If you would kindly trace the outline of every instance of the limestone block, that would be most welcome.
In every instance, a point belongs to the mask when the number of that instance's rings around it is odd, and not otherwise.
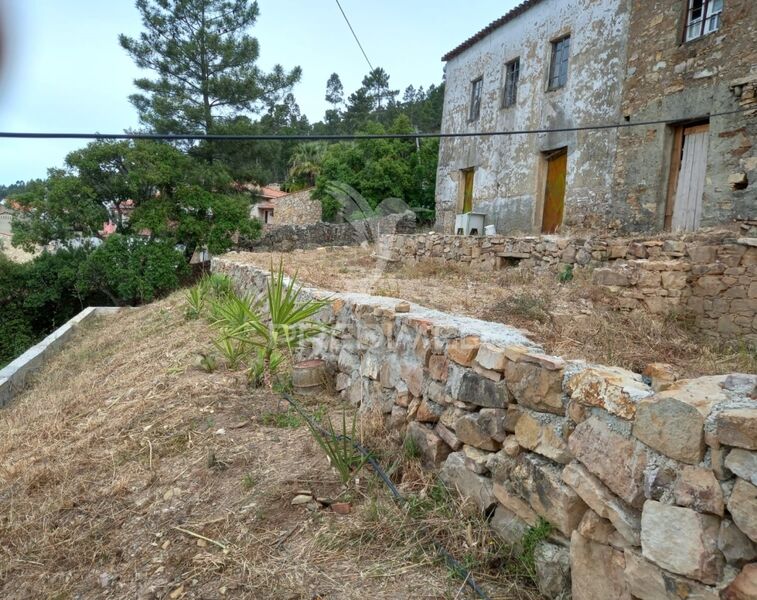
[[[534,560],[538,591],[546,598],[553,600],[567,598],[571,584],[570,575],[570,555],[568,549],[548,542],[540,542],[534,550]]]
[[[416,397],[420,397],[423,391],[424,377],[424,370],[422,366],[412,362],[405,361],[401,363],[400,372],[401,377],[407,386],[410,393]]]
[[[734,522],[740,530],[748,536],[753,542],[757,542],[757,487],[744,480],[739,478],[736,482],[727,503],[728,508]]]
[[[571,430],[568,419],[547,413],[540,413],[524,410],[515,428],[515,438],[519,445],[560,463],[567,464],[573,459],[568,447],[567,440]]]
[[[450,340],[447,345],[447,354],[449,359],[463,366],[470,366],[475,358],[481,344],[479,336],[468,336],[467,337]]]
[[[612,367],[597,366],[584,369],[569,377],[566,382],[566,389],[572,400],[588,406],[592,406],[601,408],[624,419],[633,419],[640,401],[652,395],[652,391],[643,381],[642,376],[623,369]]]
[[[415,415],[415,419],[420,422],[427,423],[437,423],[444,411],[444,407],[424,397]]]
[[[529,453],[521,453],[516,459],[510,474],[509,489],[526,501],[535,512],[553,525],[567,537],[577,527],[586,509],[586,505],[574,491],[562,481],[560,468],[552,462],[537,455]]]
[[[722,574],[724,563],[723,556],[716,546],[720,527],[720,519],[711,515],[704,515],[687,508],[671,506],[650,499],[644,505],[642,516],[641,544],[643,556],[664,569],[696,580],[706,584],[714,584],[718,582]]]
[[[482,343],[476,356],[475,361],[479,366],[485,369],[502,372],[504,371],[506,360],[505,350],[501,348],[488,343]]]
[[[429,374],[432,379],[442,382],[446,382],[448,377],[448,362],[446,356],[435,354],[429,358]]]
[[[503,374],[499,371],[492,370],[484,368],[477,363],[475,359],[472,367],[475,372],[480,375],[495,382],[500,382],[503,378]]]
[[[479,475],[466,468],[464,455],[458,451],[448,456],[439,472],[439,477],[450,489],[455,490],[464,498],[472,500],[482,512],[486,512],[497,503],[493,493],[491,479]]]
[[[487,466],[488,461],[492,453],[476,448],[472,446],[464,445],[462,449],[462,453],[464,456],[464,461],[467,468],[475,473],[482,475],[487,474],[489,470]]]
[[[704,454],[704,422],[711,410],[720,403],[727,400],[726,392],[720,387],[725,377],[702,377],[694,380],[682,380],[675,383],[666,390],[644,400],[639,404],[633,430],[633,435],[649,446],[667,456],[688,464],[697,464],[702,461]]]
[[[598,268],[593,271],[592,276],[592,283],[595,285],[625,287],[631,285],[628,274],[626,272],[612,268]]]
[[[477,406],[489,408],[497,408],[504,409],[508,403],[509,399],[506,383],[503,381],[498,383],[469,371],[463,374],[458,394],[456,399]]]
[[[740,566],[746,563],[757,559],[757,545],[748,538],[732,521],[725,519],[721,523],[718,539],[718,548],[723,554],[728,563]]]
[[[663,272],[661,275],[662,287],[669,290],[680,290],[687,287],[687,274],[684,272]]]
[[[571,535],[570,552],[570,560],[573,600],[632,600],[625,579],[625,558],[624,553],[615,549],[608,545],[599,544],[584,537],[575,530]]]
[[[537,364],[523,361],[519,362],[510,361],[506,364],[505,379],[509,390],[515,400],[523,406],[539,411],[548,412],[560,415],[565,414],[562,389],[562,372],[544,368]]]
[[[530,525],[523,520],[514,513],[501,505],[498,505],[490,521],[490,526],[495,533],[510,549],[512,554],[516,556],[523,552],[522,538],[529,532]]]
[[[594,476],[580,463],[574,462],[563,469],[562,478],[598,516],[608,520],[617,530],[629,544],[636,546],[640,545],[641,516],[639,511],[627,505],[610,491],[599,479]]]
[[[434,431],[453,451],[457,452],[462,448],[463,444],[457,437],[453,431],[452,431],[440,422],[435,425]]]
[[[578,425],[569,439],[569,448],[572,453],[590,472],[596,476],[616,494],[635,508],[641,508],[644,501],[644,472],[649,460],[647,452],[642,445],[614,430],[597,417],[592,417]]]
[[[464,414],[455,423],[455,432],[458,439],[464,443],[478,448],[483,450],[496,451],[500,449],[500,443],[492,437],[499,432],[493,428],[496,426],[493,419],[489,418],[486,414],[482,415],[480,412]]]
[[[601,518],[597,513],[589,508],[584,515],[576,531],[586,538],[601,544],[607,544],[612,534],[617,532],[609,520]]]
[[[664,363],[650,363],[644,368],[642,375],[650,380],[653,391],[659,392],[669,388],[674,383],[679,379],[679,375],[676,369],[671,365]]]
[[[723,517],[725,505],[721,487],[712,470],[690,466],[685,466],[680,473],[673,490],[676,504],[680,506],[691,508],[700,512],[714,514]]]
[[[431,468],[438,467],[447,457],[451,451],[450,447],[437,435],[430,429],[415,421],[411,421],[408,426],[406,436],[411,439],[420,451],[422,464],[427,468]]]
[[[757,401],[754,408],[737,408],[725,410],[721,412],[717,415],[715,421],[717,439],[723,444],[751,450],[757,450]]]
[[[725,461],[725,466],[732,472],[739,477],[749,482],[753,485],[757,486],[757,452],[752,452],[737,448],[729,452]]]
[[[641,600],[720,600],[719,594],[716,589],[667,572],[645,559],[637,551],[626,549],[624,554],[626,563],[625,578],[632,596]]]
[[[495,482],[493,485],[493,492],[498,501],[506,508],[531,526],[535,526],[538,522],[539,516],[529,505],[529,504],[512,491],[509,485]]]
[[[757,596],[757,563],[752,563],[745,566],[730,585],[726,588],[721,596],[723,600],[754,600]]]

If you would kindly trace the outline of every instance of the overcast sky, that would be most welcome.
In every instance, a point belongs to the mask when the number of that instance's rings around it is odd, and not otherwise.
[[[0,131],[120,132],[138,124],[136,113],[126,98],[135,91],[131,81],[141,74],[117,43],[118,33],[138,34],[142,23],[132,0],[0,0],[7,49],[0,81]],[[409,85],[424,86],[442,81],[443,67],[440,56],[513,7],[518,0],[384,0],[375,3],[364,0],[340,0],[373,64],[389,71],[392,87],[402,90]],[[267,68],[279,62],[287,69],[300,64],[304,75],[293,91],[302,110],[313,123],[323,117],[325,84],[331,72],[339,73],[348,94],[357,89],[368,68],[347,27],[334,0],[259,0],[261,16],[253,32],[262,44],[260,65]],[[0,140],[0,184],[44,176],[48,167],[61,165],[66,153],[85,144],[80,141],[20,140]]]

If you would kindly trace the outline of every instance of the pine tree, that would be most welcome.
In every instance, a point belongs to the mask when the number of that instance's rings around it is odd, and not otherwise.
[[[340,105],[344,103],[344,88],[338,73],[333,73],[329,78],[326,85],[326,93],[325,97],[326,101],[332,105],[335,110],[339,108]]]
[[[298,66],[287,73],[279,64],[268,74],[255,65],[259,55],[259,42],[248,33],[260,14],[257,2],[248,0],[136,0],[136,7],[140,11],[145,30],[137,39],[119,35],[119,42],[140,68],[157,72],[156,79],[141,78],[134,81],[142,93],[131,95],[130,100],[137,109],[143,123],[158,133],[210,133],[218,121],[249,113],[255,113],[278,102],[300,78],[301,70]]]

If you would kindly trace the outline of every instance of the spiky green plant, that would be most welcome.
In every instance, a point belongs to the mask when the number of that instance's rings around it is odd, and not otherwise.
[[[244,315],[244,321],[239,323],[235,329],[229,332],[229,337],[242,343],[249,348],[254,359],[250,371],[250,379],[252,383],[272,387],[272,378],[285,359],[290,358],[297,347],[307,340],[328,330],[327,326],[317,321],[314,317],[330,302],[326,300],[300,300],[302,286],[297,284],[297,273],[286,281],[282,262],[275,270],[272,265],[266,284],[266,292],[263,299],[266,312],[257,305]]]
[[[331,465],[336,471],[343,485],[347,485],[359,472],[368,460],[368,456],[358,450],[354,443],[357,421],[357,414],[353,415],[350,429],[348,430],[346,410],[342,410],[340,431],[336,429],[330,417],[324,415],[322,420],[326,428],[320,427],[312,416],[308,415],[302,406],[294,402],[293,405],[303,418],[316,442],[326,455]]]

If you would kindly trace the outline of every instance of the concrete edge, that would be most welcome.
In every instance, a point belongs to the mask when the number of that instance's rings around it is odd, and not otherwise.
[[[121,307],[88,307],[36,344],[28,349],[0,371],[0,408],[10,403],[13,399],[25,386],[27,377],[41,366],[62,348],[69,339],[77,327],[94,317],[110,315],[117,313]]]

